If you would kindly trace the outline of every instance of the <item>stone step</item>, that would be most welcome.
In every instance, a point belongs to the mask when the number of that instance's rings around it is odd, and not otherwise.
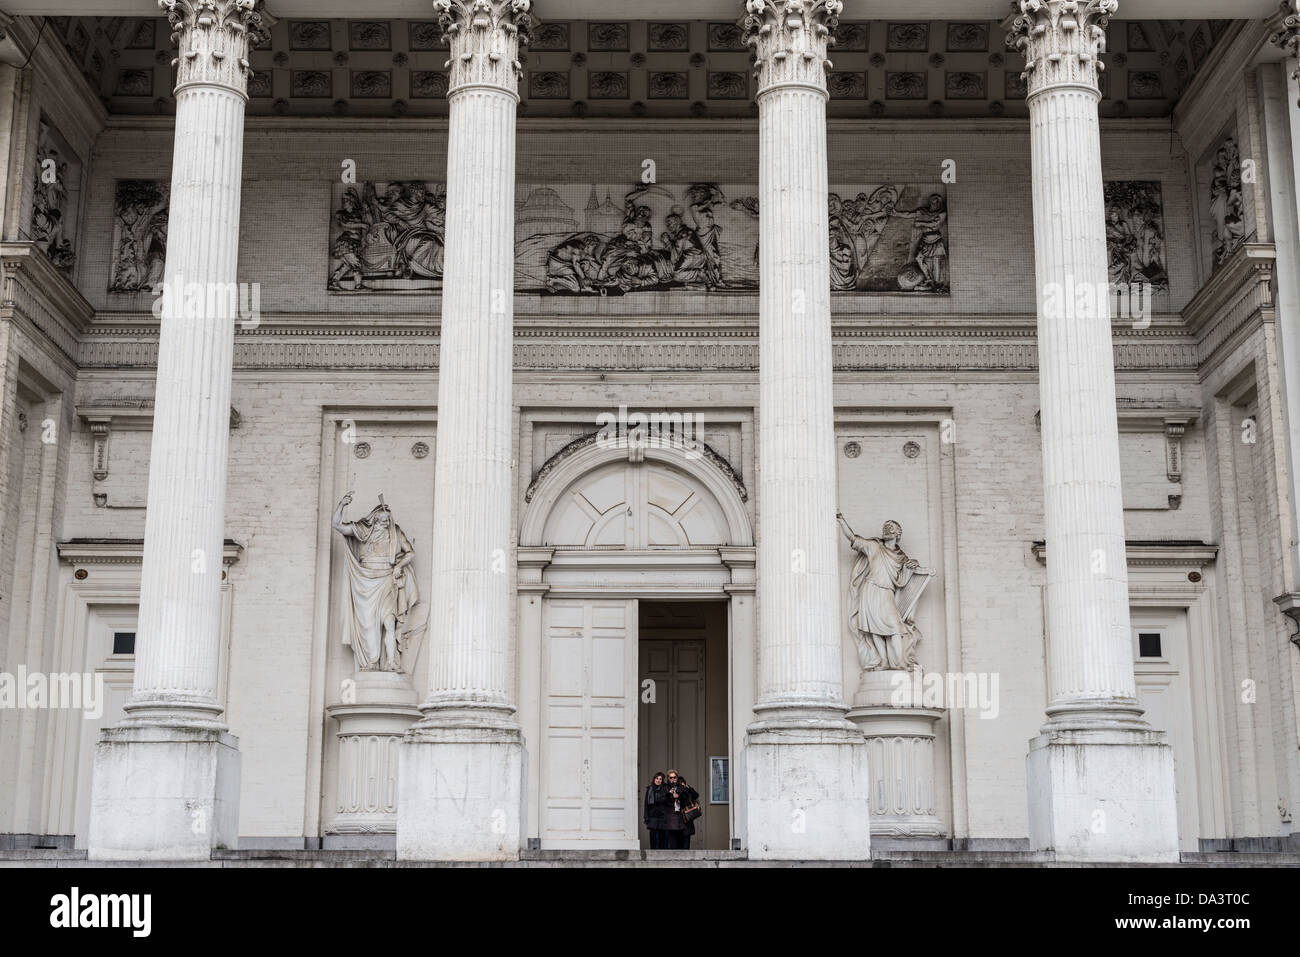
[[[162,866],[227,867],[419,867],[434,866],[545,867],[706,867],[729,868],[774,867],[893,868],[947,867],[1006,868],[1080,866],[1057,861],[1050,852],[1010,851],[951,851],[890,849],[874,851],[869,860],[820,861],[751,861],[745,851],[700,850],[682,851],[624,850],[541,850],[521,852],[519,860],[503,862],[398,862],[392,850],[317,850],[226,849],[213,851],[210,861],[167,862]],[[57,849],[0,850],[0,867],[158,867],[154,862],[114,861],[89,861],[85,850]],[[1226,867],[1300,867],[1300,854],[1292,852],[1183,852],[1180,864],[1150,866],[1205,868]],[[1081,865],[1096,868],[1136,866],[1128,863],[1100,862]]]

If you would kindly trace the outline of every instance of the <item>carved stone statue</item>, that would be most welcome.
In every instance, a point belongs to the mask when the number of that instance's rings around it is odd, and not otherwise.
[[[414,556],[413,547],[392,516],[381,494],[378,504],[365,518],[350,522],[344,520],[344,512],[354,495],[348,491],[338,503],[332,518],[332,527],[344,536],[347,580],[341,604],[343,616],[343,641],[352,646],[358,672],[375,671],[402,672],[402,658],[411,642],[424,627],[415,620],[419,597],[411,566]]]
[[[841,513],[837,512],[839,525],[857,555],[852,570],[848,609],[850,627],[857,646],[860,664],[864,672],[890,670],[912,671],[920,668],[914,651],[922,636],[912,617],[921,594],[935,573],[932,569],[923,569],[901,549],[902,526],[893,520],[885,522],[881,538],[865,538],[854,533]]]

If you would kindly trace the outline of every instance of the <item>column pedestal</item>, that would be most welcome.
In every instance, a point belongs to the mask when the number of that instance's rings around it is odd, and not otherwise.
[[[848,718],[862,730],[867,742],[867,757],[871,782],[870,831],[873,838],[900,839],[936,839],[946,837],[946,831],[935,811],[935,724],[944,714],[943,709],[926,708],[911,699],[915,684],[910,673],[899,671],[874,671],[864,675]]]
[[[416,693],[407,674],[387,672],[358,672],[352,679],[355,696],[350,703],[331,705],[325,712],[339,723],[335,809],[325,829],[324,848],[394,848],[397,821],[399,751],[404,734],[419,717]]]
[[[402,743],[399,782],[400,825],[397,832],[397,856],[399,860],[518,860],[522,803],[522,746],[517,728],[488,728],[471,721],[462,726],[414,727]]]
[[[1108,731],[1058,731],[1044,733],[1031,740],[1028,761],[1030,843],[1034,849],[1052,849],[1059,861],[1105,861],[1154,863],[1179,860],[1173,755],[1162,731]]]
[[[88,855],[91,860],[208,860],[213,849],[237,847],[240,767],[237,738],[224,731],[202,728],[124,725],[104,730],[94,753],[92,802],[88,836]]]

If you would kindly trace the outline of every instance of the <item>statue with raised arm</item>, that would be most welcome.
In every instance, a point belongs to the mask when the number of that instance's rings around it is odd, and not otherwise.
[[[934,574],[933,570],[923,569],[901,549],[902,525],[892,520],[884,523],[881,538],[866,538],[854,533],[841,513],[837,511],[837,520],[856,555],[852,570],[848,608],[850,630],[854,637],[863,671],[897,670],[912,671],[919,667],[915,651],[921,635],[912,618],[921,593]]]
[[[391,513],[380,494],[378,505],[364,518],[349,522],[344,520],[344,513],[354,494],[348,491],[339,502],[333,514],[332,525],[343,537],[346,548],[346,584],[341,605],[343,616],[343,641],[352,647],[358,671],[402,672],[402,657],[415,633],[407,631],[410,617],[420,600],[411,566],[414,556],[413,547],[399,526],[393,522]]]

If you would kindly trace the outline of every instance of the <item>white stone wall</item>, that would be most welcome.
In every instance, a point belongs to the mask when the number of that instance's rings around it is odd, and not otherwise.
[[[242,753],[241,835],[291,839],[312,832],[317,799],[308,740],[324,719],[311,706],[319,523],[322,407],[329,406],[433,406],[437,390],[434,372],[236,371],[232,400],[243,422],[231,435],[227,535],[246,545],[230,576],[234,591],[228,720]],[[949,408],[955,427],[955,509],[958,567],[944,574],[960,586],[959,660],[948,667],[1000,675],[1001,716],[965,721],[961,795],[948,798],[957,836],[1018,839],[1027,833],[1024,763],[1027,743],[1044,719],[1042,569],[1030,546],[1043,538],[1037,385],[1031,372],[899,373],[840,372],[834,391],[838,408]],[[442,179],[446,130],[434,124],[250,120],[246,136],[240,279],[261,282],[264,322],[280,313],[381,325],[390,315],[432,320],[439,308],[432,296],[331,296],[326,292],[330,191],[343,159],[356,159],[359,179]],[[952,297],[883,296],[833,300],[835,315],[1029,316],[1034,302],[1027,134],[1018,121],[881,124],[831,122],[830,181],[935,183],[946,158],[957,160],[957,183],[949,187]],[[598,120],[546,124],[525,120],[520,124],[518,171],[523,181],[636,182],[644,158],[655,158],[662,183],[757,180],[757,136],[753,122],[713,122],[701,133]],[[757,402],[757,373],[616,373],[518,376],[514,391],[518,407],[615,411],[620,404],[685,411],[740,410],[751,418]],[[147,311],[148,298],[107,294],[114,179],[167,177],[170,166],[170,118],[115,123],[100,139],[87,193],[81,289],[100,313]],[[1161,179],[1172,294],[1156,310],[1181,309],[1194,289],[1185,159],[1172,152],[1166,124],[1126,121],[1102,126],[1107,179]],[[111,507],[143,489],[147,476],[147,432],[115,437],[111,449],[110,508],[94,507],[89,435],[74,435],[60,537],[141,537],[144,509]],[[1212,539],[1203,437],[1199,423],[1184,438],[1183,506],[1177,511],[1131,511],[1125,518],[1130,539]],[[1192,370],[1158,375],[1121,372],[1120,398],[1167,406],[1198,406],[1202,395]],[[80,375],[76,402],[152,396],[152,375],[146,371],[89,370]],[[634,296],[622,303],[522,297],[515,306],[522,317],[555,307],[577,316],[637,308]],[[682,295],[644,301],[651,318],[666,305],[703,319],[714,310],[715,299]],[[725,297],[725,309],[756,317],[757,297]],[[732,462],[754,493],[754,460]],[[537,466],[520,461],[517,502]],[[348,652],[331,646],[331,662]]]

